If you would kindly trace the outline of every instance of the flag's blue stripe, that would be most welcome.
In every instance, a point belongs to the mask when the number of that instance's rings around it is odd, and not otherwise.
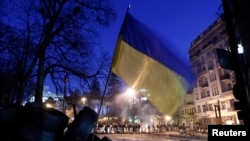
[[[137,50],[160,62],[160,63],[174,71],[178,74],[185,78],[188,82],[192,83],[194,81],[194,77],[193,76],[190,72],[191,72],[189,66],[185,64],[174,55],[168,49],[158,37],[147,27],[138,21],[128,13],[127,14],[121,30],[120,35],[122,35],[122,39],[126,42],[131,46]]]

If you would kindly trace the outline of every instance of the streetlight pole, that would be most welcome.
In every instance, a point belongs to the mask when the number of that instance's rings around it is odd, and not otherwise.
[[[64,77],[63,83],[64,81],[64,90],[63,103],[63,111],[65,114],[66,111],[66,107],[65,109],[66,103],[66,82],[68,81],[68,77],[66,74]]]

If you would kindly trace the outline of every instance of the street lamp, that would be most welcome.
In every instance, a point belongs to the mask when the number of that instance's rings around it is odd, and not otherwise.
[[[134,104],[134,99],[136,91],[134,89],[130,88],[128,88],[126,92],[127,95],[131,98],[132,98],[132,104]]]
[[[165,118],[167,121],[171,120],[171,117],[167,115],[166,114]]]
[[[167,125],[168,121],[170,121],[172,118],[170,116],[166,115],[165,117],[166,123]]]
[[[83,103],[83,107],[86,103],[86,99],[87,101],[86,97],[82,97],[81,100]]]
[[[126,92],[127,95],[131,98],[132,98],[132,104],[131,108],[132,114],[132,123],[136,122],[135,121],[135,102],[134,102],[136,91],[134,89],[130,88],[128,88]]]
[[[47,108],[52,108],[53,107],[52,104],[48,103],[46,105]]]

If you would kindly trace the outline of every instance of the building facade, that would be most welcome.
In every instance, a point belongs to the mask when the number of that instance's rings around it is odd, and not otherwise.
[[[196,130],[194,129],[198,126],[196,125],[198,121],[197,120],[196,114],[194,101],[194,97],[192,93],[193,92],[188,92],[185,97],[184,101],[179,110],[178,123],[178,125],[185,125],[185,127],[191,130]]]
[[[237,113],[234,109],[234,102],[235,100],[232,90],[235,83],[235,76],[233,71],[226,69],[222,68],[219,61],[217,53],[217,49],[230,50],[227,32],[226,33],[225,24],[222,20],[220,16],[214,23],[213,23],[192,42],[189,51],[189,56],[191,64],[192,69],[196,75],[196,82],[193,89],[194,102],[199,125],[200,127],[205,128],[210,124],[239,124]]]

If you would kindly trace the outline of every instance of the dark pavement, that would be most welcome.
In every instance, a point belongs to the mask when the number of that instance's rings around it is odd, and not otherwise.
[[[195,132],[185,134],[181,134],[178,132],[163,132],[161,133],[135,133],[117,134],[96,134],[97,136],[102,138],[103,137],[105,136],[109,138],[113,141],[206,141],[207,139],[207,134],[197,133],[193,133]]]

